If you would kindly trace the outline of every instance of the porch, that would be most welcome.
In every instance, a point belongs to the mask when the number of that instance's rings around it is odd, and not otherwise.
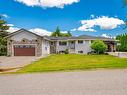
[[[105,45],[106,43],[108,47],[107,52],[116,52],[116,49],[117,43],[113,41],[104,41]]]

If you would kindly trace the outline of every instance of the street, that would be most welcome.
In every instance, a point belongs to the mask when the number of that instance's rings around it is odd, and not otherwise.
[[[122,69],[120,70],[106,70],[88,71],[70,72],[64,72],[46,73],[28,74],[10,75],[0,75],[0,95],[127,95],[127,71],[126,69]]]

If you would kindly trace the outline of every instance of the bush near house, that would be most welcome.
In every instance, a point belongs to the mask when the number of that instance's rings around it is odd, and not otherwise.
[[[100,40],[97,40],[93,42],[91,46],[92,49],[98,54],[104,54],[105,50],[106,52],[107,46],[104,42]]]
[[[7,54],[7,42],[6,38],[4,38],[0,37],[0,56],[8,55]]]
[[[65,51],[65,54],[69,54],[69,50],[67,48]]]

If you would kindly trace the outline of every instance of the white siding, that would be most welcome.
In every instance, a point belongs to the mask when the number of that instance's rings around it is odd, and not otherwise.
[[[43,40],[42,41],[42,55],[45,55],[50,54],[50,45],[49,41]]]
[[[75,52],[78,53],[78,51],[83,51],[84,54],[86,54],[91,51],[91,46],[90,48],[91,44],[91,41],[85,40],[84,39],[83,44],[78,44],[78,41],[76,41],[75,48]]]
[[[84,40],[82,44],[79,44],[78,41],[78,39],[75,43],[75,49],[74,53],[78,54],[78,51],[83,51],[84,54],[86,54],[92,50],[90,46],[91,46],[91,41],[89,40]],[[57,41],[56,49],[58,53],[60,51],[66,51],[64,50],[68,49],[68,42],[66,46],[61,46],[59,45],[59,41]]]
[[[63,45],[64,46],[60,45],[59,46],[59,41],[57,41],[56,49],[58,53],[60,51],[64,51],[69,48],[68,47],[68,46],[67,47],[68,44],[67,42],[67,45]]]

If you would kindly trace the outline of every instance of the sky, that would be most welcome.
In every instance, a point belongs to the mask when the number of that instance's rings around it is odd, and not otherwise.
[[[71,32],[74,36],[85,35],[99,36],[110,37],[114,37],[119,34],[126,33],[124,21],[127,14],[127,8],[123,7],[122,0],[0,0],[0,14],[4,16],[4,18],[8,23],[11,27],[9,31],[12,32],[22,28],[29,30],[33,32],[37,32],[41,34],[41,33],[45,35],[50,35],[52,31],[53,33],[58,25],[62,32],[71,31]]]

